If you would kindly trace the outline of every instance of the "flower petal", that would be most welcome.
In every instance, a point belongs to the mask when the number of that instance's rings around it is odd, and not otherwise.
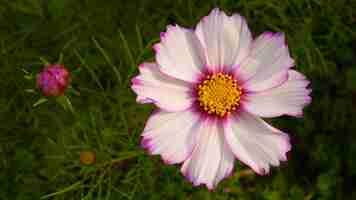
[[[184,81],[178,80],[174,78],[168,76],[160,72],[157,63],[144,63],[139,66],[140,74],[132,79],[132,88],[138,96],[137,97],[137,101],[141,103],[154,103],[162,109],[169,111],[177,111],[184,110],[188,108],[192,105],[193,101],[190,92],[190,84]]]
[[[191,155],[184,163],[181,169],[182,173],[196,186],[201,184],[205,184],[209,189],[213,189],[222,179],[231,174],[233,167],[235,158],[225,142],[223,134],[223,129],[222,124],[215,120],[207,119],[201,123],[200,127],[196,134],[199,134],[199,138],[195,147]]]
[[[221,71],[223,67],[230,67],[235,64],[239,64],[242,60],[244,58],[248,55],[250,47],[252,41],[252,37],[246,22],[242,16],[236,14],[232,16],[228,16],[222,11],[216,8],[212,10],[210,14],[202,19],[198,24],[195,32],[203,45],[206,52],[208,68],[213,71]]]
[[[251,113],[255,114],[262,117],[276,117],[285,114],[293,116],[301,116],[303,111],[303,107],[304,107],[311,102],[311,98],[309,95],[311,90],[306,88],[310,82],[299,72],[293,70],[289,70],[288,75],[288,80],[279,86],[265,91],[247,94],[242,102],[241,102],[244,109]]]
[[[238,114],[240,115],[231,116],[224,124],[225,138],[234,154],[238,159],[252,168],[257,173],[262,175],[269,173],[270,165],[277,166],[280,164],[280,160],[285,162],[287,159],[286,154],[291,148],[288,135],[276,129],[269,125],[261,119],[249,113],[243,111]]]
[[[194,113],[190,109],[180,112],[167,112],[160,110],[153,114],[149,119],[146,125],[142,134],[143,138],[141,142],[142,146],[146,149],[153,155],[161,155],[162,159],[168,164],[174,164],[182,162],[190,155],[196,143],[196,132],[199,116],[195,113]]]
[[[255,40],[252,45],[250,55],[242,62],[241,66],[236,69],[235,74],[243,84],[242,85],[246,90],[253,91],[260,91],[268,89],[279,85],[286,81],[288,76],[287,77],[288,69],[294,65],[294,60],[290,57],[289,53],[288,48],[285,43],[285,39],[284,34],[280,33],[272,33],[268,32],[264,33]]]
[[[202,69],[205,65],[204,52],[200,43],[198,39],[192,30],[187,29],[177,26],[167,26],[167,32],[161,34],[161,42],[155,45],[154,48],[156,51],[156,60],[160,67],[161,71],[173,77],[190,82],[195,82],[197,78],[201,73]]]

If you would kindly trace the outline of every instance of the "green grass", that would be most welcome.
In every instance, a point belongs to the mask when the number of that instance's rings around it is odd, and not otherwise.
[[[356,0],[269,0],[212,0],[208,1],[188,0],[134,0],[130,1],[108,0],[1,0],[0,6],[0,200],[54,199],[58,200],[181,199],[302,200],[356,199],[353,183],[356,178],[356,114]],[[274,168],[269,176],[246,175],[246,167],[237,162],[233,176],[221,182],[214,192],[210,192],[204,187],[194,187],[181,176],[178,166],[165,166],[158,156],[151,157],[139,147],[140,134],[153,106],[135,104],[135,96],[130,89],[130,80],[137,72],[137,65],[154,57],[151,45],[159,40],[159,33],[165,30],[166,25],[174,23],[189,27],[194,25],[215,6],[229,13],[237,12],[246,17],[250,28],[257,35],[265,31],[285,31],[291,53],[296,62],[296,69],[304,73],[312,81],[313,103],[305,109],[305,117],[300,119],[284,117],[271,121],[274,125],[292,134],[294,145],[289,162],[278,168]],[[35,89],[35,81],[24,78],[24,69],[34,76],[42,67],[41,58],[52,63],[57,62],[60,57],[65,65],[73,71],[72,88],[67,94],[73,107],[73,112],[53,98],[33,108],[34,103],[42,97],[38,92],[28,92],[27,89]],[[97,163],[91,166],[82,166],[79,161],[79,155],[82,150],[94,150],[97,155]]]

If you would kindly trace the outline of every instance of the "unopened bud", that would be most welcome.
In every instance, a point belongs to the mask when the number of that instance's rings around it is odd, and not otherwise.
[[[80,153],[80,163],[84,165],[91,165],[95,163],[96,161],[96,155],[94,151],[83,151],[81,152]]]
[[[37,86],[42,92],[45,96],[59,96],[63,95],[69,84],[70,78],[70,74],[68,70],[62,65],[58,64],[53,64],[55,65],[50,65],[48,66],[41,72],[37,75]]]

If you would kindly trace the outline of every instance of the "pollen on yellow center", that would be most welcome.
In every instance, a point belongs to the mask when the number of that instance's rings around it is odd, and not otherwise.
[[[242,89],[238,86],[237,81],[233,79],[231,75],[220,73],[215,74],[207,76],[205,80],[200,84],[198,86],[197,91],[199,104],[203,110],[210,114],[214,114],[220,117],[224,116],[232,111],[236,110],[239,105],[240,98],[242,94]]]

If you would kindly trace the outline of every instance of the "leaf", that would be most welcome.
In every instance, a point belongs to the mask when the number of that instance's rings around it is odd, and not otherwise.
[[[119,83],[123,82],[122,81],[122,78],[120,73],[116,66],[115,66],[106,52],[101,46],[97,40],[96,41],[95,37],[92,37],[92,39],[96,47],[100,52],[103,56],[105,60],[108,64],[113,70],[117,78]]]
[[[75,112],[70,100],[69,99],[67,96],[63,95],[64,96],[60,96],[56,98],[57,102],[64,108],[64,110],[72,112],[74,114]]]
[[[317,180],[317,184],[316,185],[319,190],[320,194],[324,196],[328,196],[333,194],[334,188],[337,184],[337,177],[332,173],[334,172],[328,172],[330,173],[325,173],[318,176]]]
[[[63,64],[63,58],[64,56],[62,52],[61,52],[58,59],[57,63],[59,64]]]
[[[40,59],[43,64],[44,66],[45,64],[45,66],[50,64],[50,62],[45,59],[46,58],[40,57]]]
[[[348,89],[351,90],[356,90],[356,69],[350,69],[347,71],[346,78],[346,84]]]
[[[47,199],[51,197],[63,194],[72,190],[74,190],[79,187],[82,183],[83,182],[79,181],[69,186],[68,187],[54,193],[49,194],[41,197],[41,199]]]
[[[44,98],[40,98],[37,102],[33,104],[33,107],[37,107],[39,105],[44,103],[48,101],[48,99]]]
[[[35,90],[33,89],[25,89],[25,92],[31,93],[35,93]]]
[[[31,75],[24,75],[24,78],[28,80],[32,80],[33,78],[33,76]]]
[[[41,5],[41,1],[39,0],[28,0],[26,1],[15,1],[11,2],[11,5],[16,11],[21,12],[28,15],[37,16],[42,16],[43,11]]]
[[[50,15],[54,17],[60,17],[64,16],[65,12],[65,10],[67,2],[66,0],[49,0],[48,3],[48,10]]]

